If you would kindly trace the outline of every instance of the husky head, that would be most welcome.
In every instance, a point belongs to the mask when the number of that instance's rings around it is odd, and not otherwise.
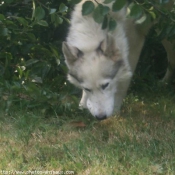
[[[118,82],[131,77],[131,72],[128,64],[123,57],[124,53],[121,53],[121,49],[117,47],[114,39],[110,35],[106,35],[108,36],[102,41],[99,44],[94,50],[86,52],[79,50],[79,48],[70,45],[66,42],[63,42],[62,49],[65,57],[65,61],[69,69],[68,78],[69,81],[83,90],[83,96],[81,100],[80,105],[84,107],[84,108],[88,108],[92,115],[101,120],[106,118],[112,115],[114,107],[117,89]]]

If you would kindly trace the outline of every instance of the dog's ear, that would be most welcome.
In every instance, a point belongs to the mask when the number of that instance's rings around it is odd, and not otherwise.
[[[83,56],[83,52],[81,51],[77,48],[73,46],[68,45],[68,44],[67,42],[63,42],[62,45],[62,50],[65,57],[66,62],[69,64],[73,64],[75,61]]]
[[[106,38],[107,39],[105,39],[102,41],[97,49],[97,51],[100,51],[101,52],[110,59],[114,60],[112,61],[117,61],[119,60],[119,56],[120,56],[119,50],[116,45],[114,38],[109,34],[108,34]]]

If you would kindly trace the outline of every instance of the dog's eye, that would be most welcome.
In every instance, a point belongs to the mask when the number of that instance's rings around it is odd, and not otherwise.
[[[108,87],[109,83],[108,83],[101,85],[101,87],[103,90]]]
[[[83,89],[89,92],[92,92],[92,90],[87,88],[85,88]]]

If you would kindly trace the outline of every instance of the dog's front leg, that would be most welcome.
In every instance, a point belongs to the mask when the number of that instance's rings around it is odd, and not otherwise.
[[[80,109],[87,108],[87,94],[85,90],[82,91],[82,96],[81,100],[79,104],[79,107]]]

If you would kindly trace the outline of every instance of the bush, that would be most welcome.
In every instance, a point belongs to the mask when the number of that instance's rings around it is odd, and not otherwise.
[[[16,0],[8,0],[4,1],[1,1],[0,8],[0,42],[1,40],[0,49],[0,85],[1,101],[5,102],[4,105],[7,111],[12,102],[19,102],[24,106],[31,107],[42,105],[49,106],[58,105],[60,95],[65,85],[65,80],[66,70],[61,52],[61,43],[66,34],[66,30],[65,29],[69,21],[67,18],[69,12],[68,3],[64,1],[41,1],[43,2],[26,0],[22,1]]]

